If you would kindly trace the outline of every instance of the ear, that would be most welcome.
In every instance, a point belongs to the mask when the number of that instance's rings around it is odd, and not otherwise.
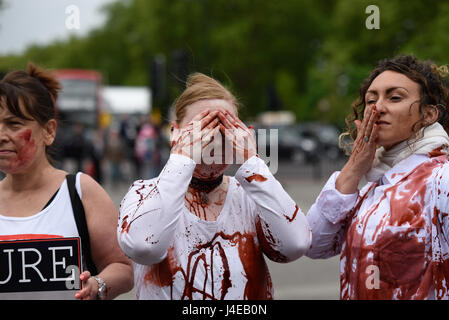
[[[439,114],[438,108],[434,105],[429,105],[424,108],[423,109],[423,110],[425,125],[430,125],[434,123],[438,120]]]
[[[170,142],[172,143],[177,139],[178,135],[179,126],[177,122],[176,121],[172,121],[171,123],[170,134]]]
[[[44,129],[44,142],[46,146],[50,146],[54,141],[56,136],[57,125],[57,121],[55,119],[51,119],[45,124]]]
[[[173,132],[173,129],[179,129],[179,126],[177,122],[176,121],[172,121],[171,125],[172,129]]]

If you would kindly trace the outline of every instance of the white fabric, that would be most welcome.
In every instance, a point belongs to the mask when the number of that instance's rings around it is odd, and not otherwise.
[[[387,151],[384,147],[381,147],[376,150],[375,158],[373,162],[372,168],[365,176],[367,181],[372,182],[378,181],[384,174],[398,163],[413,154],[427,154],[433,150],[443,145],[449,146],[449,138],[442,125],[437,122],[427,127],[421,129],[417,136],[419,138],[413,141],[406,140],[397,144]]]
[[[66,179],[65,178],[56,195],[47,207],[41,211],[31,216],[25,217],[11,217],[0,214],[0,242],[4,241],[17,240],[60,238],[68,238],[79,237],[77,226],[75,221]],[[7,299],[15,300],[62,299],[75,299],[73,291],[34,291],[30,292],[0,293],[0,300]],[[80,197],[82,196],[80,180],[81,172],[76,174],[76,189]],[[82,255],[80,256],[84,267],[85,265]],[[21,266],[13,266],[16,268]]]
[[[313,233],[312,247],[306,255],[312,259],[327,258],[340,254],[341,294],[342,299],[449,299],[449,277],[446,270],[449,262],[449,187],[449,162],[447,156],[443,155],[430,157],[429,155],[414,154],[398,163],[384,174],[384,184],[368,183],[357,193],[350,195],[341,194],[334,186],[340,172],[333,173],[306,216]],[[379,287],[370,287],[365,284],[372,283],[373,270],[379,270]],[[413,280],[408,279],[416,269],[422,270],[422,274]],[[388,285],[392,275],[397,283],[407,285]],[[365,266],[379,267],[365,270]],[[413,260],[414,256],[426,258]]]
[[[216,221],[206,221],[199,218],[188,210],[184,204],[184,198],[196,164],[187,157],[172,154],[159,177],[151,180],[141,180],[134,182],[121,204],[118,228],[118,241],[125,254],[135,261],[134,267],[135,290],[137,299],[235,299],[273,298],[270,276],[262,253],[274,261],[287,262],[299,258],[309,247],[311,240],[311,232],[305,217],[276,179],[272,175],[263,160],[253,157],[243,164],[237,172],[235,178],[231,177],[225,202],[222,210]],[[259,174],[268,180],[260,182],[245,179],[255,174]],[[254,291],[254,286],[260,289]]]
[[[74,217],[66,178],[61,185],[55,197],[49,205],[43,210],[31,216],[25,217],[11,217],[0,214],[0,241],[5,237],[9,235],[34,234],[47,235],[56,235],[62,237],[77,237],[79,236]],[[76,174],[76,189],[81,198],[80,176],[81,172]]]

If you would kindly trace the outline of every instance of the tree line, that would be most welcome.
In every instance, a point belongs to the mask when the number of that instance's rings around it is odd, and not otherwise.
[[[449,2],[404,1],[332,0],[291,0],[273,1],[251,0],[130,0],[111,3],[102,8],[107,18],[105,24],[82,37],[74,37],[42,46],[30,46],[21,54],[0,57],[0,71],[25,67],[28,60],[50,68],[84,68],[102,71],[107,85],[149,85],[156,91],[154,106],[166,113],[170,105],[183,88],[187,74],[196,71],[203,72],[220,80],[234,92],[243,105],[241,112],[243,118],[251,120],[261,112],[269,110],[292,110],[299,121],[319,120],[343,126],[345,116],[350,112],[350,104],[357,96],[360,83],[369,73],[378,60],[402,53],[411,53],[422,59],[430,59],[439,64],[449,64]],[[364,24],[369,15],[364,11],[368,5],[376,5],[379,9],[380,29],[368,30]]]

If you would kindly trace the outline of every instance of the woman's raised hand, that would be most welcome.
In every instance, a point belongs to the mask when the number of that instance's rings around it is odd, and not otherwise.
[[[219,125],[221,129],[220,131],[224,134],[227,141],[232,144],[232,150],[235,157],[237,163],[241,164],[248,159],[257,154],[257,146],[255,137],[254,130],[247,127],[236,115],[231,112],[227,110],[221,110],[218,114],[220,121]],[[242,163],[238,162],[243,161]]]
[[[171,147],[172,145],[171,153],[183,155],[195,160],[201,159],[201,154],[202,150],[210,141],[212,136],[220,129],[218,125],[219,121],[217,117],[218,111],[211,111],[208,109],[196,115],[185,127],[180,128],[176,122],[172,122]]]
[[[376,151],[377,133],[377,126],[375,122],[377,121],[378,117],[376,106],[367,106],[365,109],[364,117],[362,121],[358,120],[354,120],[357,128],[357,137],[354,142],[352,153],[348,161],[341,171],[336,183],[336,189],[344,194],[349,194],[357,192],[358,185],[362,177],[371,169]]]

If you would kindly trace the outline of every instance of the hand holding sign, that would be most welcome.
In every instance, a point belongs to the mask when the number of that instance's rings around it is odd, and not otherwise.
[[[75,298],[81,300],[96,300],[99,287],[97,282],[91,275],[89,271],[84,271],[80,276],[80,280],[81,280],[83,284],[82,286],[83,288],[75,294]]]

